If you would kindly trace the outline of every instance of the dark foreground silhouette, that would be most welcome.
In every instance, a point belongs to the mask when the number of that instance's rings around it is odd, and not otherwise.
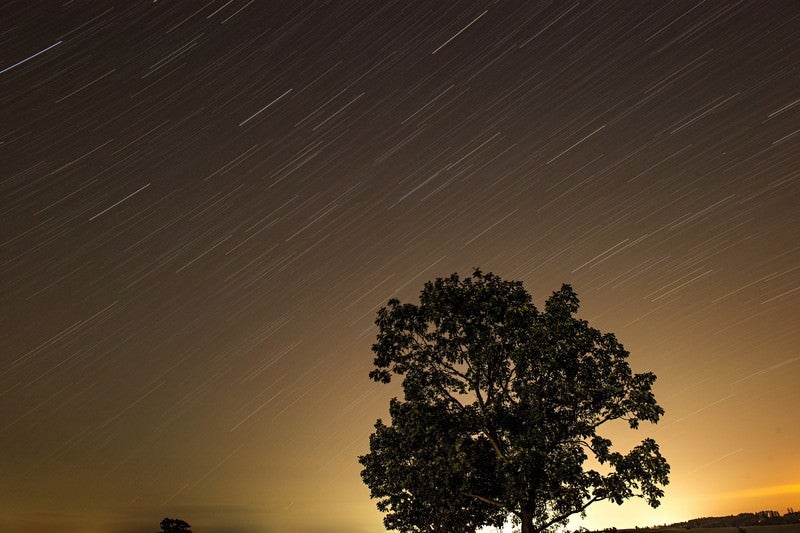
[[[180,519],[164,518],[160,524],[161,530],[160,528],[159,533],[192,533],[190,524]]]
[[[612,441],[598,433],[604,424],[623,421],[634,431],[641,422],[657,422],[663,413],[652,392],[654,373],[633,373],[627,360],[629,355],[613,334],[601,332],[575,316],[579,307],[578,297],[569,285],[564,285],[538,309],[521,283],[478,270],[463,279],[455,274],[426,283],[416,305],[393,299],[377,313],[378,337],[372,348],[375,358],[370,378],[386,384],[396,377],[402,380],[403,398],[390,401],[391,426],[378,419],[370,439],[370,452],[360,457],[363,479],[382,513],[387,530],[470,533],[482,526],[500,526],[513,516],[524,533],[539,533],[566,526],[571,515],[583,513],[592,503],[607,500],[618,504],[637,496],[656,508],[668,482],[669,467],[654,439],[647,438],[626,453],[615,450]]]
[[[766,510],[753,513],[741,513],[736,515],[732,515],[719,517],[707,517],[692,519],[687,521],[674,524],[670,527],[699,528],[724,527],[735,527],[790,524],[800,524],[800,513],[790,507],[785,514],[781,515],[778,511]]]

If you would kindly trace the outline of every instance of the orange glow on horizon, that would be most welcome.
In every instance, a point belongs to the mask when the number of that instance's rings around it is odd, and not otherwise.
[[[719,495],[720,498],[733,499],[758,498],[783,495],[794,494],[800,495],[800,483],[787,484],[767,486],[728,492],[723,493]]]

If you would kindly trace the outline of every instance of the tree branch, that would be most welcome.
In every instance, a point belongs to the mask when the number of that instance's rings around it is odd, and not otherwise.
[[[561,522],[570,516],[583,511],[591,504],[602,500],[604,498],[597,497],[593,497],[587,501],[581,506],[574,510],[563,514],[557,517],[553,518],[548,522],[536,528],[537,531],[543,531],[549,527],[553,525]]]
[[[465,496],[471,497],[488,504],[493,505],[500,508],[504,508],[506,507],[503,503],[496,500],[479,495],[462,491],[461,490],[461,494]]]
[[[465,411],[466,409],[462,403],[460,402],[453,396],[449,393],[446,387],[437,381],[437,385],[441,392],[457,407],[462,411]]]
[[[452,375],[454,375],[461,378],[466,381],[469,381],[467,377],[464,373],[460,372],[451,365],[443,363],[440,363],[444,370],[449,372]]]
[[[498,458],[505,461],[505,455],[500,445],[499,440],[495,432],[489,426],[486,422],[487,419],[486,406],[481,394],[479,388],[475,387],[475,393],[480,408],[481,420],[484,432],[491,444]]]

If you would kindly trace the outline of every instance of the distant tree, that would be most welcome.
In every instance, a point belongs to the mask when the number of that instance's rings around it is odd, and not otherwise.
[[[180,519],[164,518],[160,523],[160,533],[191,533],[191,526],[186,522]]]
[[[403,531],[474,531],[476,526],[496,524],[500,516],[514,516],[524,533],[540,532],[566,523],[568,518],[598,501],[609,500],[619,504],[631,497],[641,497],[656,508],[668,481],[669,467],[653,439],[645,439],[627,453],[614,452],[611,441],[597,432],[606,423],[621,419],[635,430],[641,421],[657,422],[663,413],[652,392],[654,373],[633,374],[627,361],[628,353],[612,334],[604,334],[574,316],[578,309],[578,298],[567,284],[547,300],[544,311],[537,310],[521,283],[476,270],[471,277],[460,279],[456,274],[424,284],[419,304],[402,304],[394,298],[378,311],[374,369],[369,375],[376,381],[388,383],[395,374],[403,377],[404,401],[394,399],[390,405],[391,427],[379,420],[370,441],[370,452],[358,459],[364,467],[362,476],[383,513],[386,527]],[[602,465],[602,470],[583,466],[590,456]]]

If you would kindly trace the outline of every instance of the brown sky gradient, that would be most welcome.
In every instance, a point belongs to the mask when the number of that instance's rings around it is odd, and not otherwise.
[[[524,282],[538,305],[563,282],[572,283],[582,300],[581,317],[622,339],[635,370],[657,373],[656,395],[667,413],[660,424],[617,435],[622,446],[652,434],[674,469],[662,507],[655,511],[639,503],[590,508],[589,527],[646,525],[708,515],[800,506],[800,350],[800,8],[796,2],[246,2],[19,2],[0,6],[0,531],[129,532],[154,530],[163,516],[183,517],[199,532],[380,532],[381,518],[360,479],[357,460],[396,389],[369,381],[375,310],[393,296],[412,302],[425,280],[476,267]]]

